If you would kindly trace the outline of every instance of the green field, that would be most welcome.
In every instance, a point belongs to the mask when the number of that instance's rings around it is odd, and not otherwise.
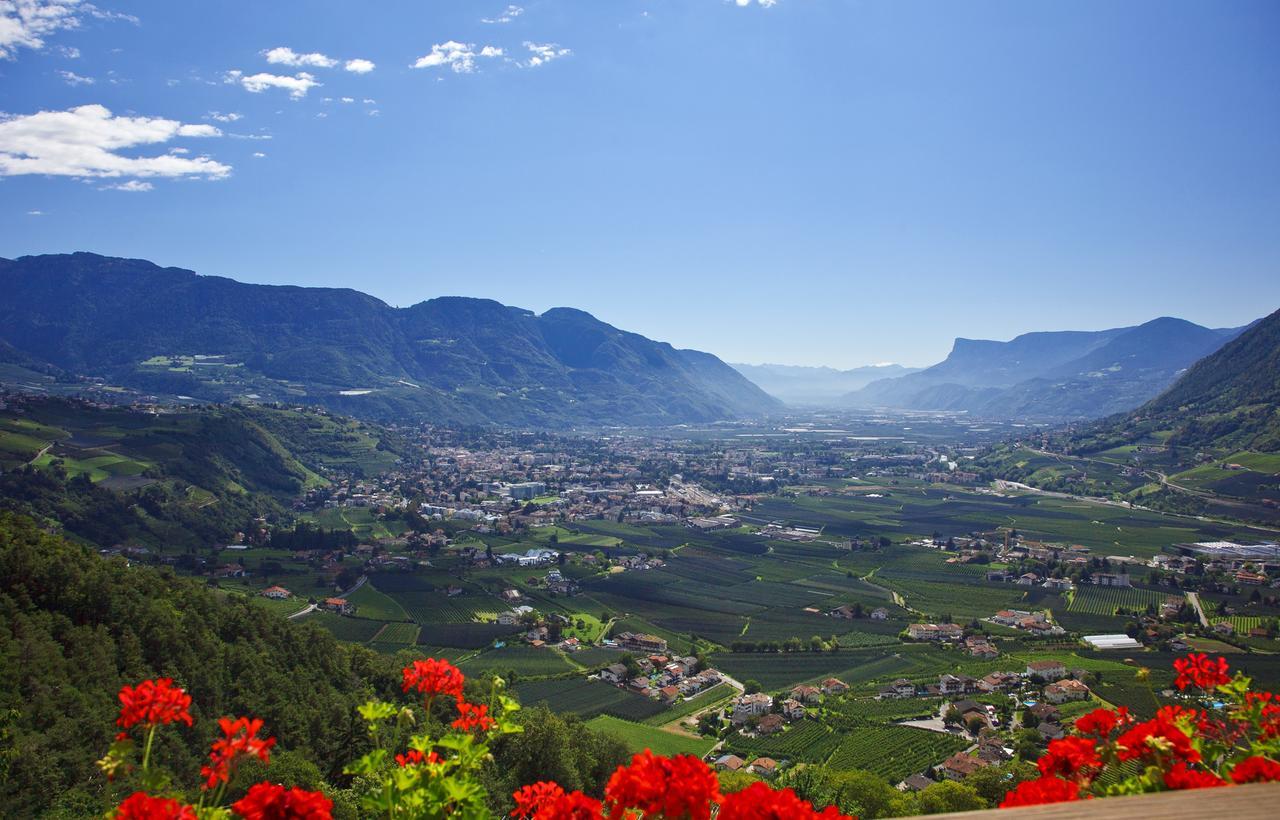
[[[472,676],[493,672],[506,677],[509,672],[515,672],[519,679],[548,676],[571,672],[574,668],[559,651],[548,647],[536,648],[522,644],[510,644],[502,648],[485,651],[461,663],[460,667],[465,674]]]
[[[631,752],[638,753],[647,749],[658,755],[688,754],[701,757],[711,750],[715,743],[714,738],[694,738],[635,723],[605,714],[591,719],[585,723],[591,729],[619,737]]]

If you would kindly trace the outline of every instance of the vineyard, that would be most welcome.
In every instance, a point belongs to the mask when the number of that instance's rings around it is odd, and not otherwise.
[[[556,713],[574,713],[585,719],[601,714],[608,714],[625,720],[640,721],[665,711],[662,704],[639,695],[633,694],[605,683],[584,678],[575,678],[534,681],[517,684],[514,688],[522,703],[530,706],[544,703]]]
[[[357,643],[363,643],[372,639],[384,626],[384,622],[360,618],[346,617],[328,612],[315,612],[300,619],[306,623],[315,624],[327,630],[340,640]]]
[[[828,760],[828,765],[837,769],[856,769],[870,771],[895,782],[935,765],[968,745],[968,741],[955,736],[908,727],[889,726],[857,729],[848,732]]]
[[[386,623],[379,632],[371,639],[371,643],[388,644],[413,645],[417,643],[417,637],[420,629],[417,624],[400,622]]]
[[[494,672],[504,676],[514,671],[519,678],[555,675],[571,671],[573,668],[559,651],[549,648],[536,648],[520,644],[516,644],[481,653],[459,664],[463,672],[469,676],[478,676],[488,672]]]
[[[405,592],[395,593],[391,596],[408,614],[415,621],[422,624],[432,623],[461,624],[474,622],[482,619],[486,616],[491,617],[509,608],[495,598],[484,595],[462,595],[452,598],[445,596],[443,592]]]
[[[840,744],[842,735],[816,721],[804,720],[793,724],[783,732],[774,735],[758,737],[747,737],[739,733],[731,734],[724,742],[725,750],[744,756],[757,755],[771,757],[779,761],[786,760],[819,763],[827,759]]]
[[[1171,597],[1169,593],[1135,588],[1113,587],[1081,586],[1074,591],[1067,611],[1098,615],[1115,615],[1118,608],[1122,607],[1131,612],[1143,612],[1149,606],[1159,607],[1165,600]]]

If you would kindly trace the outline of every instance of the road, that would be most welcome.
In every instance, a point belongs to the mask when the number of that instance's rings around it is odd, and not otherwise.
[[[1196,611],[1202,626],[1206,628],[1210,626],[1201,604],[1198,594],[1199,593],[1188,591],[1186,597]]]
[[[362,575],[350,588],[334,596],[343,598],[348,597],[361,588],[368,580],[367,575]],[[305,608],[286,617],[289,619],[298,619],[315,611],[319,608],[317,604],[310,604]]]

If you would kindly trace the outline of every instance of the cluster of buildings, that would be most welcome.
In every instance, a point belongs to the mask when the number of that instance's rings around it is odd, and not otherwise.
[[[634,659],[639,672],[631,676],[627,665],[623,663],[610,664],[598,674],[601,680],[644,696],[659,699],[668,704],[674,703],[682,697],[689,697],[719,684],[725,679],[716,669],[698,669],[697,659],[693,657],[672,657],[662,653]]]
[[[1052,636],[1065,634],[1065,630],[1050,621],[1048,613],[1043,611],[1033,612],[1014,610],[1001,610],[987,620],[991,623],[1041,636]]]

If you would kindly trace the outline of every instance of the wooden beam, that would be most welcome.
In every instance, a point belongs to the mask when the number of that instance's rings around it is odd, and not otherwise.
[[[1190,820],[1277,820],[1280,816],[1280,782],[1240,786],[1165,792],[1156,794],[1096,799],[1022,808],[930,815],[930,820],[1080,820]]]

